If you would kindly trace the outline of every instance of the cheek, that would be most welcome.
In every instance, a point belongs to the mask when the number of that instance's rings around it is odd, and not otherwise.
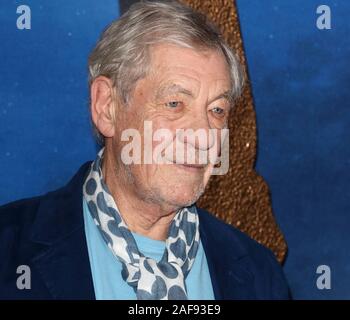
[[[211,176],[212,170],[214,166],[211,164],[209,164],[207,169],[206,170],[203,178],[204,186],[206,186]]]
[[[214,142],[214,143],[213,147],[216,155],[219,156],[221,153],[222,147],[223,147],[225,142],[227,142],[226,138],[227,139],[228,139],[229,131],[228,129],[220,129],[213,131],[212,138]]]
[[[174,150],[173,145],[176,133],[176,128],[173,122],[165,120],[161,117],[152,120],[152,150],[153,156],[161,153],[162,157],[167,152]]]
[[[215,147],[217,151],[217,155],[219,155],[221,152],[221,144],[222,140],[221,139],[220,132],[218,132],[217,135],[217,137],[215,137],[215,145],[216,143]]]

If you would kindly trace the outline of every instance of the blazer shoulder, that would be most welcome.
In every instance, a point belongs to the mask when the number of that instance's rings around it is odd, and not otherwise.
[[[0,206],[0,229],[6,226],[15,224],[18,225],[25,224],[29,222],[34,218],[38,208],[41,200],[44,196],[36,196],[38,197],[27,198],[14,201]]]
[[[30,246],[31,231],[37,217],[37,213],[43,196],[23,199],[11,202],[0,207],[0,260],[5,261],[15,257],[26,256],[30,250],[27,250]]]

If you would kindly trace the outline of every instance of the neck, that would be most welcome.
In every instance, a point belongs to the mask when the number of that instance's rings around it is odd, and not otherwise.
[[[177,209],[161,205],[149,199],[142,198],[136,193],[132,183],[130,183],[130,177],[115,166],[116,161],[112,158],[111,153],[105,150],[102,166],[103,177],[118,207],[120,213],[124,221],[127,225],[130,231],[137,233],[155,240],[166,240],[168,233],[169,227],[177,211]]]

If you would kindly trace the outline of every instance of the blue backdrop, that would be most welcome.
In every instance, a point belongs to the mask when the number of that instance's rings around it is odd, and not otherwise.
[[[238,0],[237,2],[257,113],[258,135],[258,150],[257,169],[269,184],[275,216],[288,242],[289,252],[284,268],[294,298],[323,299],[350,298],[350,204],[349,172],[350,158],[350,111],[348,107],[350,78],[349,45],[350,23],[350,2],[344,0],[323,2],[312,0],[285,1],[281,0]],[[0,161],[1,167],[0,204],[24,197],[37,195],[62,186],[84,161],[94,158],[96,149],[91,133],[88,110],[87,57],[103,28],[120,14],[117,0],[96,1],[92,0],[28,0],[24,1],[3,1],[0,5],[0,71]],[[320,31],[316,27],[316,7],[321,4],[328,4],[332,11],[332,29]],[[331,290],[318,290],[316,286],[316,267],[323,264],[329,265],[332,272]],[[31,8],[32,20],[31,30],[17,30],[17,6],[25,4]]]

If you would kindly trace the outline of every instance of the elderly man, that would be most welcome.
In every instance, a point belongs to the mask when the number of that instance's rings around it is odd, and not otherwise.
[[[271,252],[235,229],[195,206],[216,166],[214,161],[209,161],[209,151],[214,150],[215,157],[224,161],[223,136],[214,134],[225,131],[230,110],[240,92],[243,81],[239,65],[234,55],[213,26],[201,15],[178,3],[144,2],[133,6],[121,18],[110,25],[102,35],[89,60],[91,104],[91,118],[99,140],[103,146],[94,162],[85,164],[65,187],[40,197],[18,201],[1,207],[0,212],[1,265],[0,274],[0,298],[37,299],[281,299],[288,298],[288,290],[280,267]],[[178,129],[202,132],[195,137],[178,133]],[[130,138],[134,139],[131,149]]]

